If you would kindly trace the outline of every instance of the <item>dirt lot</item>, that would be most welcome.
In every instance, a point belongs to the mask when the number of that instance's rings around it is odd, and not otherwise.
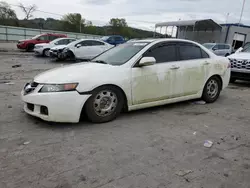
[[[61,66],[61,63],[54,63],[45,58],[36,58],[30,55],[8,55],[1,53],[0,58],[0,103],[1,107],[0,116],[0,188],[89,188],[177,188],[249,188],[250,180],[250,84],[242,83],[232,85],[222,93],[217,103],[204,105],[187,102],[122,114],[116,121],[103,124],[92,124],[84,120],[78,124],[62,124],[48,123],[26,115],[22,109],[22,103],[20,99],[20,92],[24,84],[32,79],[36,74],[53,67]],[[211,140],[214,144],[210,149],[203,146],[205,140]],[[21,67],[12,68],[13,65],[21,65]]]

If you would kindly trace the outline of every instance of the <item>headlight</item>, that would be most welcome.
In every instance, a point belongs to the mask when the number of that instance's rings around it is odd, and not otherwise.
[[[65,48],[61,51],[66,52],[70,49],[69,48]]]
[[[39,92],[59,92],[70,91],[74,91],[76,88],[78,84],[79,83],[70,83],[66,84],[46,84],[41,88]]]

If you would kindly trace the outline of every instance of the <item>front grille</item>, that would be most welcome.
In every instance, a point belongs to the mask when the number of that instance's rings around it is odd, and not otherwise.
[[[25,95],[30,93],[35,90],[35,89],[39,84],[40,83],[32,82],[31,83],[27,83],[24,87],[24,93]]]
[[[233,59],[229,59],[231,64],[231,68],[239,69],[243,69],[250,70],[250,60],[245,60]]]
[[[27,107],[30,111],[34,111],[34,104],[28,103],[27,102]]]

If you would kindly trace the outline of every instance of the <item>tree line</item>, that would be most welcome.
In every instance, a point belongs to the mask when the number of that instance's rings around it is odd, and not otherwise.
[[[33,14],[37,9],[36,5],[25,6],[20,2],[19,7],[23,12],[25,16],[24,19],[18,19],[18,18],[15,12],[7,2],[0,1],[0,25],[22,27],[39,29],[56,30],[61,31],[83,33],[87,34],[104,35],[121,35],[127,38],[144,38],[153,37],[154,33],[153,32],[129,27],[125,19],[115,18],[110,19],[108,26],[99,27],[101,26],[94,26],[91,21],[85,20],[80,13],[69,13],[64,15],[61,19],[47,18],[48,19],[40,18],[33,18]],[[156,33],[157,37],[163,37],[163,35]]]

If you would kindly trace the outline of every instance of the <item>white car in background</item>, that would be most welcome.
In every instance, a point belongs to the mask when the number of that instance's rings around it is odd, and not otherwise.
[[[102,53],[107,50],[108,50],[114,46],[107,43],[103,41],[95,39],[81,39],[71,43],[64,48],[62,54],[63,57],[62,58],[68,57],[83,60],[89,60]]]
[[[54,47],[60,45],[66,45],[76,40],[77,39],[71,38],[58,38],[48,43],[44,43],[36,44],[34,48],[35,55],[49,56],[49,50]]]
[[[237,80],[241,80],[250,81],[250,42],[249,42],[244,45],[244,46],[240,48],[233,54],[229,56],[228,57],[231,63],[231,75],[230,82],[232,83],[236,81]]]
[[[228,86],[230,75],[230,61],[225,57],[217,56],[206,48],[199,44],[191,41],[178,39],[152,39],[150,40],[140,40],[119,45],[103,53],[91,60],[91,62],[79,63],[50,70],[36,76],[32,82],[26,84],[21,94],[22,99],[24,102],[24,110],[29,114],[48,121],[63,122],[78,122],[84,113],[90,121],[99,123],[113,120],[123,109],[128,111],[193,99],[201,98],[208,103],[215,102],[219,96],[222,89]]]

